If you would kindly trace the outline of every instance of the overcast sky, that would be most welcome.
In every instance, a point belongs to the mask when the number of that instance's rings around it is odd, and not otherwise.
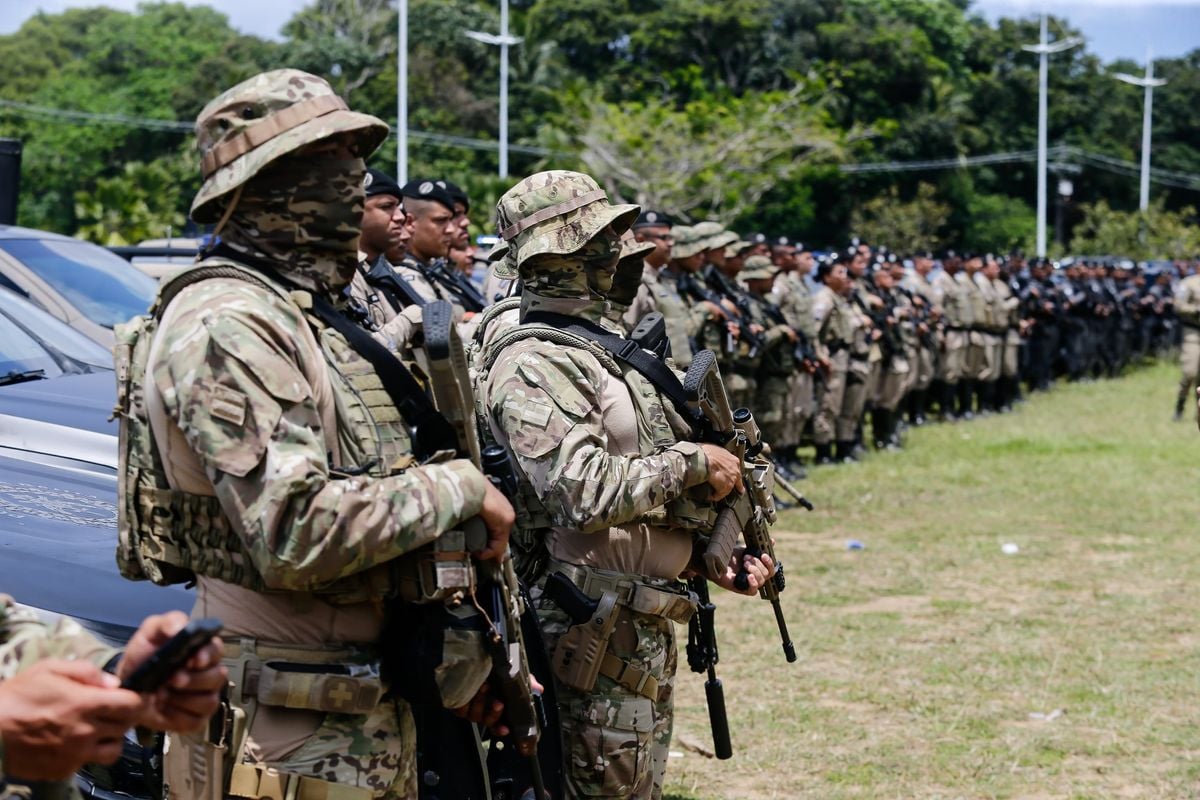
[[[976,0],[974,7],[991,19],[1001,16],[1026,16],[1044,10],[1067,18],[1088,37],[1089,49],[1109,61],[1119,58],[1143,60],[1147,46],[1152,46],[1156,55],[1168,57],[1182,55],[1200,46],[1200,0]],[[233,25],[242,31],[265,37],[278,38],[279,29],[296,10],[306,5],[306,0],[184,0],[190,4],[205,4],[216,8],[229,16]],[[58,12],[68,7],[102,5],[133,10],[138,0],[0,0],[0,34],[14,31],[36,11]]]

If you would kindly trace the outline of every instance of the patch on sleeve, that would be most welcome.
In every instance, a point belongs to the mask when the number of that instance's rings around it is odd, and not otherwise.
[[[552,407],[544,403],[531,399],[522,404],[520,411],[520,420],[539,427],[544,428],[549,420],[553,411]]]
[[[247,396],[241,392],[229,387],[218,385],[212,389],[210,412],[212,416],[239,427],[244,426],[248,400]]]

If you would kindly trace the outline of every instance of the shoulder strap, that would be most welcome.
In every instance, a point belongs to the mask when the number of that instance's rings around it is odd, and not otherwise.
[[[366,274],[368,283],[383,290],[398,309],[413,305],[423,306],[427,301],[416,292],[409,282],[401,279],[387,260],[386,256],[380,255]]]
[[[637,342],[613,333],[590,321],[575,317],[544,311],[532,311],[522,320],[523,324],[542,324],[562,330],[594,343],[602,348],[616,360],[631,367],[649,381],[664,397],[670,401],[680,415],[695,431],[701,421],[699,412],[689,405],[687,392],[675,373],[663,362],[640,347]]]
[[[246,271],[230,264],[221,262],[209,264],[202,262],[196,266],[178,273],[166,279],[161,286],[156,300],[151,312],[155,319],[160,319],[171,301],[187,288],[203,281],[214,279],[234,279],[255,285],[265,290],[278,293],[277,289]]]
[[[436,408],[421,385],[402,362],[387,348],[361,327],[337,310],[330,301],[318,293],[311,293],[313,305],[312,314],[342,335],[353,349],[373,366],[383,386],[410,430],[414,455],[422,462],[442,450],[458,451],[458,438],[453,426]],[[289,282],[267,262],[239,255],[238,262],[285,286],[290,286]],[[267,287],[266,283],[230,265],[228,270],[239,274],[226,276],[239,278]]]

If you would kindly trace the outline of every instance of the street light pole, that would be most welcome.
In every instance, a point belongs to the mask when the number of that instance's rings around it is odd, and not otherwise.
[[[1153,65],[1152,54],[1148,48],[1146,74],[1141,78],[1125,73],[1118,73],[1113,76],[1121,81],[1144,88],[1144,106],[1140,184],[1140,210],[1146,212],[1149,202],[1151,129],[1153,88],[1167,84],[1165,79],[1155,79],[1153,75]]]
[[[1075,37],[1048,43],[1047,17],[1044,13],[1041,17],[1039,44],[1035,45],[1025,45],[1021,49],[1039,54],[1039,82],[1037,162],[1037,234],[1036,248],[1038,257],[1044,257],[1046,253],[1047,170],[1047,106],[1048,84],[1048,54],[1065,51],[1082,43],[1082,39]]]
[[[397,180],[401,186],[407,183],[408,151],[408,110],[407,87],[407,27],[408,7],[407,0],[398,0],[398,75],[397,104]]]
[[[500,46],[499,131],[498,173],[501,178],[508,177],[508,67],[509,47],[521,43],[523,38],[510,36],[508,26],[508,17],[509,7],[508,0],[500,0],[500,34],[496,35],[478,31],[466,31],[465,35],[484,44]]]

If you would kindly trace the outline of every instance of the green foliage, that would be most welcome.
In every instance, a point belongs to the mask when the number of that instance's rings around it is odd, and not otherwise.
[[[798,87],[788,92],[769,92],[730,97],[721,102],[694,100],[678,110],[659,102],[617,105],[593,100],[578,132],[585,168],[614,195],[655,208],[684,220],[715,219],[728,223],[752,210],[775,185],[792,180],[809,159],[836,157],[842,138],[829,126],[818,97]]]
[[[159,158],[149,163],[127,162],[119,175],[100,178],[92,191],[78,191],[75,196],[75,214],[81,225],[75,235],[105,245],[121,245],[134,244],[145,239],[165,236],[167,227],[177,233],[183,229],[186,217],[182,209],[190,199],[190,193],[186,198],[182,189],[189,184],[194,169],[190,155],[180,153]]]
[[[941,245],[940,233],[950,216],[950,207],[938,200],[936,187],[927,183],[920,183],[912,200],[901,199],[898,189],[894,187],[885,194],[868,202],[852,216],[852,226],[857,235],[867,242],[886,245],[891,250],[903,253],[911,253],[921,249],[937,248]]]
[[[969,196],[966,204],[969,221],[963,242],[966,248],[979,252],[1008,253],[1016,250],[1033,251],[1036,234],[1036,215],[1033,209],[1021,199],[998,194],[979,194]]]
[[[1196,223],[1197,217],[1195,208],[1189,206],[1177,212],[1167,210],[1161,199],[1152,203],[1146,211],[1125,212],[1113,209],[1104,200],[1085,207],[1083,221],[1078,225],[1071,243],[1072,252],[1082,254],[1118,254],[1137,259],[1160,259],[1191,258],[1200,252],[1200,229]]]
[[[510,142],[549,149],[549,156],[510,150],[512,177],[547,168],[590,168],[615,193],[691,218],[708,217],[825,246],[875,223],[935,232],[945,246],[998,251],[1029,245],[1036,175],[1031,162],[1001,163],[985,169],[869,174],[842,174],[838,162],[904,161],[1031,149],[1035,140],[1037,59],[1020,48],[1037,37],[1036,17],[987,22],[959,0],[512,0],[510,28],[525,40],[510,49]],[[51,108],[189,122],[217,92],[263,69],[294,66],[324,75],[358,109],[395,124],[396,114],[395,0],[313,0],[284,24],[282,44],[240,34],[213,9],[168,2],[146,3],[133,14],[100,7],[34,14],[15,34],[0,37],[0,98]],[[191,138],[187,133],[114,123],[80,122],[0,107],[0,134],[25,141],[21,223],[105,240],[175,223],[199,183],[195,170],[179,172],[178,197],[146,197],[159,164],[172,164]],[[494,147],[479,143],[497,139],[498,49],[464,36],[467,30],[499,31],[494,0],[409,0],[409,176],[446,176],[478,193],[471,216],[478,231],[489,229],[490,200],[505,188]],[[1084,48],[1056,55],[1051,80],[1050,139],[1131,161],[1139,154],[1140,90],[1114,81],[1110,72],[1142,67],[1125,61],[1107,66]],[[1200,173],[1200,54],[1199,50],[1183,58],[1159,61],[1155,71],[1171,81],[1155,97],[1155,166]],[[1136,179],[1086,168],[1075,179],[1077,205],[1131,211],[1137,203]],[[892,219],[896,209],[930,192],[951,211],[945,220]],[[1182,212],[1195,194],[1157,185],[1153,192],[1167,211]],[[396,169],[394,138],[370,160],[382,170]],[[1051,18],[1052,36],[1076,34],[1064,20]],[[102,196],[127,212],[95,208]],[[889,246],[899,247],[898,232],[881,231]],[[476,140],[471,146],[443,140],[446,135]]]

